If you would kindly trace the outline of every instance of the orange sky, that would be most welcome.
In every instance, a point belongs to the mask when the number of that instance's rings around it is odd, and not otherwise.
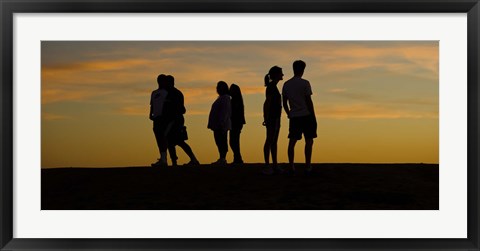
[[[291,63],[300,58],[308,64],[303,77],[311,81],[318,124],[318,137],[314,143],[313,162],[424,163],[438,163],[438,91],[438,42],[428,41],[352,41],[270,42],[255,41],[237,42],[216,41],[206,42],[87,42],[43,41],[42,46],[42,167],[87,166],[91,167],[148,165],[156,160],[158,153],[148,115],[150,92],[157,87],[156,78],[161,72],[175,76],[177,88],[184,92],[187,111],[186,120],[191,146],[201,163],[210,163],[218,158],[212,132],[206,128],[209,109],[216,97],[215,86],[221,80],[239,85],[244,96],[247,123],[241,133],[241,147],[245,162],[263,162],[262,152],[266,129],[261,125],[264,94],[263,77],[272,65],[283,67],[284,80],[279,83],[279,90],[292,75]],[[286,162],[288,120],[283,113],[279,144],[279,162]],[[297,145],[296,160],[303,163],[303,141]],[[179,163],[188,162],[188,158],[178,149]],[[233,157],[231,151],[226,155],[230,162]]]

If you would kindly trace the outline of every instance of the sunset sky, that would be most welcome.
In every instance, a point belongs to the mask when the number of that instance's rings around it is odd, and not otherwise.
[[[439,68],[438,41],[311,41],[307,42],[257,41],[183,41],[122,42],[114,41],[87,42],[83,41],[43,41],[41,45],[42,71],[42,120],[41,135],[42,167],[103,167],[144,166],[156,161],[158,154],[151,122],[148,118],[150,94],[157,87],[156,78],[159,73],[174,75],[177,88],[184,93],[187,112],[185,117],[189,138],[188,142],[202,164],[211,163],[219,158],[212,131],[206,128],[209,110],[217,95],[215,91],[216,83],[221,80],[239,85],[243,94],[247,123],[241,133],[241,149],[245,162],[263,163],[263,145],[265,138],[265,129],[262,125],[262,108],[265,97],[264,76],[273,65],[283,67],[284,79],[278,85],[280,92],[284,82],[293,75],[292,62],[300,58],[308,64],[303,77],[311,82],[318,125],[318,137],[315,141],[312,162],[321,163],[438,163],[439,159]],[[283,112],[279,141],[279,162],[287,162],[288,120]],[[304,162],[302,139],[296,146],[296,162]],[[178,147],[179,164],[188,162],[188,157]],[[229,162],[233,160],[231,149],[226,156]]]

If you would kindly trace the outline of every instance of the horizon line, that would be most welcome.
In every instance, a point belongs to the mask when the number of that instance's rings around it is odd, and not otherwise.
[[[417,162],[381,162],[377,163],[365,162],[323,162],[321,163],[311,163],[311,165],[439,165],[439,163]],[[175,167],[170,165],[166,167],[158,168],[160,167],[152,167],[149,165],[142,165],[140,166],[73,166],[67,167],[69,166],[55,167],[41,167],[41,169],[92,169],[96,168],[103,169],[109,169],[118,168],[116,169],[125,168],[146,168],[144,167],[153,168],[157,168],[161,169],[168,168],[174,168],[187,167],[189,166],[179,165]],[[247,165],[265,165],[265,163],[245,163],[241,165],[228,164],[224,166],[217,166],[219,167],[237,166],[239,167]],[[207,164],[201,164],[198,166],[215,166],[217,165],[209,163]],[[288,162],[277,163],[280,165],[288,165]],[[305,163],[295,163],[295,165],[305,165]]]

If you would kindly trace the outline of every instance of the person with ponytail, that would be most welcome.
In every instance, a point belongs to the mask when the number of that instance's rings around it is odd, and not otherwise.
[[[263,124],[266,128],[266,138],[264,146],[264,154],[265,166],[262,172],[263,174],[270,175],[274,173],[274,171],[281,171],[277,165],[277,145],[280,128],[280,122],[282,107],[281,95],[277,87],[278,82],[283,79],[283,73],[281,68],[277,66],[273,66],[269,71],[267,75],[265,75],[264,80],[266,88],[266,99],[263,108],[263,114],[264,120]],[[272,167],[270,164],[269,158],[271,154],[272,160]]]

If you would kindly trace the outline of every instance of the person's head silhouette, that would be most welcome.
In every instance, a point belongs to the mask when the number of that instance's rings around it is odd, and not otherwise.
[[[229,90],[227,89],[229,89],[227,83],[223,81],[219,81],[217,84],[216,90],[217,88],[217,92],[220,96],[223,95],[228,94]]]
[[[277,66],[273,66],[265,77],[265,86],[267,86],[271,83],[278,83],[278,81],[282,80],[284,75],[281,68]]]
[[[301,60],[298,60],[293,63],[293,67],[294,75],[298,77],[302,77],[303,76],[306,65],[306,63],[305,62]]]
[[[234,99],[241,99],[242,97],[241,91],[238,85],[234,84],[233,84],[230,86],[229,93],[233,100]]]
[[[166,87],[167,89],[171,89],[173,88],[175,84],[175,80],[173,76],[169,75],[165,77]]]
[[[157,78],[158,88],[161,89],[165,89],[166,87],[166,77],[168,77],[164,74],[160,74],[160,76],[159,74]]]

